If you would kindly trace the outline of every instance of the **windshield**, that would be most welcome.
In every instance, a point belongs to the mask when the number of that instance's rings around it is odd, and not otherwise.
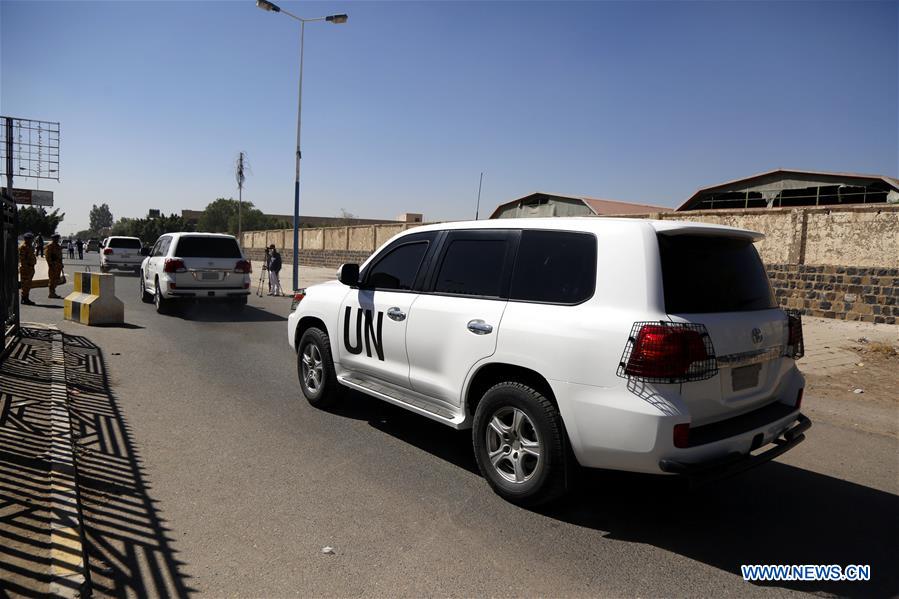
[[[666,312],[671,314],[690,313],[735,312],[769,309],[776,306],[766,272],[757,251],[750,240],[735,238],[692,235],[676,236],[659,235],[658,239],[662,266]]]

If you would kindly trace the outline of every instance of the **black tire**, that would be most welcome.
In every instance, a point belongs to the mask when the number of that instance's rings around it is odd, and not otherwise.
[[[147,303],[151,303],[154,301],[152,296],[146,289],[144,277],[142,272],[139,272],[140,284],[140,295],[142,302]]]
[[[297,361],[297,371],[302,391],[308,402],[316,408],[328,408],[336,405],[343,395],[343,387],[338,383],[332,357],[330,342],[328,334],[319,328],[310,328],[304,332],[298,344]],[[318,355],[321,370],[317,379],[307,377],[304,371],[304,358],[313,358]]]
[[[154,301],[157,313],[162,314],[168,314],[170,311],[170,301],[162,297],[162,294],[157,280],[155,283],[155,288]]]
[[[472,431],[474,452],[481,473],[495,492],[508,501],[522,506],[535,506],[552,501],[565,493],[567,458],[563,426],[558,411],[551,401],[534,388],[520,382],[506,381],[493,386],[483,396],[476,409]],[[516,412],[523,412],[519,433],[512,434],[513,426],[505,427],[515,422]],[[496,416],[506,436],[502,436],[490,425]],[[531,452],[535,443],[541,457],[535,458]],[[491,449],[498,458],[496,467],[490,457]],[[526,445],[528,450],[521,449]]]

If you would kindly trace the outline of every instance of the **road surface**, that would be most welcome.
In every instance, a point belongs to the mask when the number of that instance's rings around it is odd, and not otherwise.
[[[287,346],[285,323],[289,299],[252,296],[247,310],[237,318],[224,307],[202,306],[164,317],[139,300],[135,276],[117,275],[117,295],[126,302],[126,328],[89,328],[62,320],[62,301],[47,300],[42,289],[32,296],[40,305],[22,309],[22,320],[57,323],[67,333],[99,345],[108,377],[107,404],[96,403],[96,412],[112,414],[122,427],[117,431],[97,429],[96,443],[128,449],[110,468],[84,457],[84,473],[93,467],[131,490],[116,504],[116,488],[88,493],[93,515],[86,526],[97,593],[201,593],[212,596],[671,596],[764,595],[796,591],[894,597],[899,591],[895,564],[899,549],[899,454],[896,437],[859,430],[816,410],[814,395],[805,399],[806,412],[816,421],[805,443],[778,460],[738,478],[692,491],[668,480],[611,473],[591,473],[569,499],[548,509],[526,510],[495,497],[478,474],[468,435],[354,393],[331,413],[311,408],[299,394],[294,353]],[[746,583],[739,574],[741,564],[871,564],[872,582],[804,582]]]

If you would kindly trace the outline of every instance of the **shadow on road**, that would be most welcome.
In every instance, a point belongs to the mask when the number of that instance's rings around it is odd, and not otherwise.
[[[223,303],[186,302],[172,306],[170,315],[187,320],[199,322],[213,322],[217,323],[230,322],[273,322],[286,321],[287,318],[250,305],[245,306],[239,311]]]
[[[569,496],[558,503],[536,510],[545,516],[579,526],[604,532],[607,539],[649,544],[742,577],[740,566],[754,564],[816,564],[829,565],[870,564],[873,578],[868,582],[774,582],[754,584],[819,593],[830,593],[843,596],[897,596],[899,589],[896,562],[899,551],[899,499],[896,495],[773,461],[741,476],[692,490],[681,480],[668,477],[611,472],[582,470]],[[479,473],[472,451],[470,431],[458,431],[362,394],[350,392],[340,406],[331,410],[333,414],[366,421],[377,429],[469,471]],[[485,482],[484,493],[491,493]]]
[[[90,584],[95,595],[124,596],[186,596],[190,591],[179,568],[183,564],[176,559],[169,532],[149,495],[140,460],[129,429],[110,385],[102,350],[85,337],[65,335],[64,339],[66,372],[82,509]]]

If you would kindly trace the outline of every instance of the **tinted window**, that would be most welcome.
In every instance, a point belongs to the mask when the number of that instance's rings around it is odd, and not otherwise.
[[[507,249],[507,241],[502,239],[457,239],[451,241],[444,255],[437,278],[435,292],[492,297],[499,297],[501,293],[503,268]]]
[[[768,309],[776,306],[765,269],[752,241],[730,238],[695,236],[671,236],[659,235],[659,241],[666,308],[667,313],[702,313],[746,311]]]
[[[523,231],[514,271],[510,295],[511,299],[550,303],[571,304],[583,302],[592,296],[594,291],[596,266],[596,239],[592,234],[548,231]]]
[[[231,258],[240,259],[242,255],[235,239],[220,237],[181,237],[178,242],[174,255],[183,258],[192,258],[196,257],[211,258]]]
[[[414,281],[428,246],[426,241],[401,245],[389,251],[384,257],[379,259],[368,271],[366,282],[367,286],[383,289],[391,289],[408,290],[412,289]]]
[[[119,238],[112,238],[107,242],[107,247],[114,248],[121,248],[140,249],[142,245],[139,239]]]
[[[152,253],[152,256],[166,256],[168,248],[171,242],[171,237],[161,237],[157,242]]]

